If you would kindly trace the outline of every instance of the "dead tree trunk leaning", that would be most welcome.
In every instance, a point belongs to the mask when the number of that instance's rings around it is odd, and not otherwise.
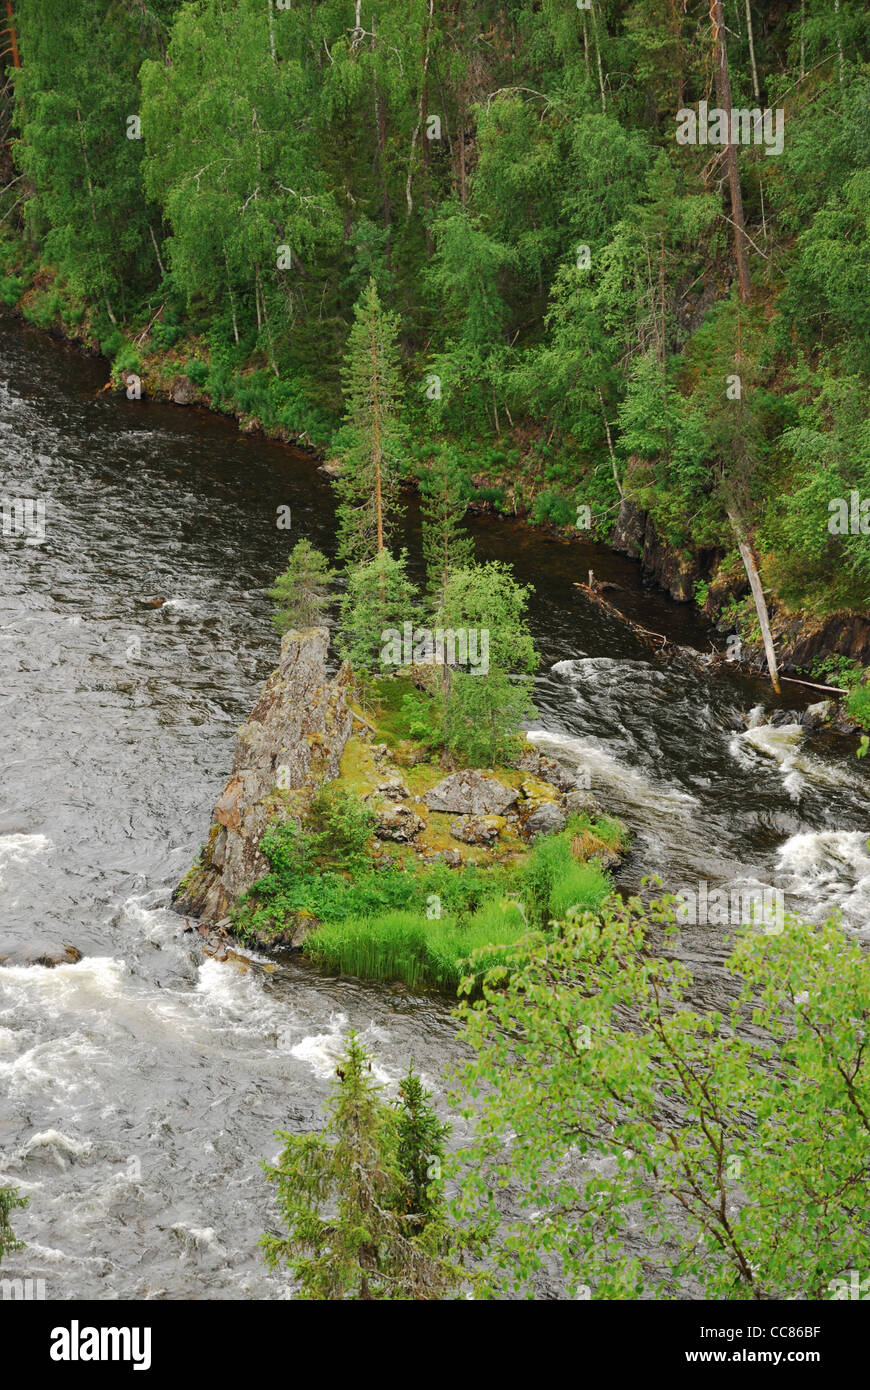
[[[770,627],[767,606],[754,554],[741,515],[733,508],[729,508],[728,514],[737,542],[739,551],[749,580],[761,631],[768,668],[772,685],[777,694],[781,694],[776,655]]]

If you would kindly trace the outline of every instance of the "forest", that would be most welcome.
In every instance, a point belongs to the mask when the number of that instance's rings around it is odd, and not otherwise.
[[[445,449],[464,500],[607,539],[625,497],[648,511],[663,542],[698,565],[695,598],[752,642],[766,602],[783,615],[866,611],[870,576],[870,430],[867,403],[870,304],[868,12],[860,0],[762,4],[677,0],[521,0],[505,5],[482,0],[217,0],[46,4],[22,0],[8,7],[3,98],[3,299],[37,323],[89,341],[111,359],[118,380],[133,372],[153,391],[181,374],[200,399],[265,431],[342,458],[347,447],[342,369],[356,305],[372,283],[397,343],[395,481],[425,479],[434,455]],[[835,656],[827,674],[857,684],[861,665]]]

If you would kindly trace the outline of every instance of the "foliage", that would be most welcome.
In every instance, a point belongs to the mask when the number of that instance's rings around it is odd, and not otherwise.
[[[371,561],[353,567],[349,572],[346,590],[341,600],[338,645],[341,654],[356,672],[373,672],[396,667],[390,646],[390,631],[402,635],[406,621],[413,624],[418,605],[416,592],[407,574],[407,555],[404,551],[397,559],[386,550],[380,550]]]
[[[584,1285],[594,1298],[678,1297],[690,1279],[698,1282],[708,1299],[825,1298],[833,1280],[868,1265],[868,1239],[865,1202],[870,1076],[866,1048],[870,987],[864,952],[834,920],[817,927],[788,917],[781,933],[741,929],[728,960],[733,1002],[722,1011],[697,1008],[691,972],[667,948],[676,924],[674,900],[613,899],[596,913],[568,914],[556,934],[526,940],[515,960],[483,977],[483,996],[460,1007],[464,1037],[477,1056],[457,1071],[476,1136],[462,1158],[463,1188],[458,1210],[495,1218],[495,1193],[507,1183],[538,1219],[514,1222],[497,1254],[503,1288],[525,1294],[544,1254],[556,1255],[574,1292]],[[629,1236],[640,1221],[650,1253],[638,1252]]]
[[[11,1186],[0,1186],[0,1263],[5,1255],[23,1248],[24,1243],[16,1238],[11,1224],[10,1215],[14,1208],[26,1208],[29,1204],[29,1199],[20,1197],[17,1187]]]

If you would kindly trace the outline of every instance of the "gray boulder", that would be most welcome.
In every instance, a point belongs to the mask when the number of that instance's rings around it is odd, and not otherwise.
[[[470,845],[489,845],[495,841],[506,824],[504,817],[494,815],[476,816],[467,815],[458,817],[450,824],[450,833],[453,838]]]
[[[567,792],[563,803],[565,811],[569,814],[586,814],[594,817],[600,815],[600,808],[594,796],[588,791],[577,789]]]
[[[526,822],[526,830],[529,838],[533,840],[544,834],[560,831],[566,826],[566,816],[555,803],[544,802],[531,814]]]
[[[461,815],[501,815],[519,799],[517,791],[504,785],[499,781],[478,771],[467,770],[454,773],[441,781],[425,795],[424,800],[430,811],[451,812]]]
[[[380,839],[406,843],[414,839],[425,827],[425,822],[410,807],[401,804],[389,803],[375,810],[378,820],[374,834]]]

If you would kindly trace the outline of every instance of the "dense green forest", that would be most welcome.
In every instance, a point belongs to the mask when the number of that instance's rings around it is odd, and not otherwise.
[[[739,542],[757,555],[765,589],[783,612],[867,611],[870,588],[870,167],[870,16],[861,0],[588,0],[196,0],[17,1],[8,7],[3,98],[3,299],[35,320],[98,343],[120,373],[139,372],[148,390],[182,373],[208,403],[340,457],[348,447],[342,369],[357,303],[372,281],[397,335],[401,427],[394,438],[397,477],[418,477],[445,444],[465,498],[607,538],[625,494],[651,513],[661,538],[702,562],[697,598],[754,617]],[[736,143],[716,144],[715,107],[746,112]]]

